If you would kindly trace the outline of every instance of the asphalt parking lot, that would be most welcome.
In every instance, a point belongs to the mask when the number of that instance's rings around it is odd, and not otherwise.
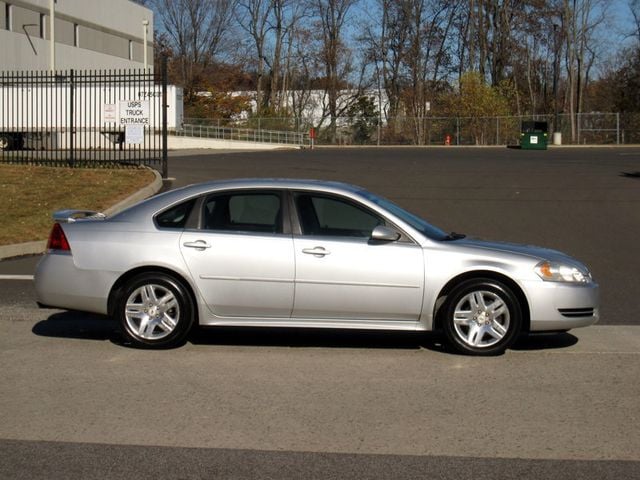
[[[36,309],[29,280],[0,280],[0,471],[0,478],[488,478],[640,478],[640,332],[637,310],[640,288],[640,148],[564,148],[542,152],[492,148],[375,149],[371,148],[242,153],[171,154],[169,188],[212,179],[267,176],[339,180],[358,184],[391,199],[445,229],[485,238],[541,245],[565,251],[589,264],[603,292],[601,325],[557,335],[524,339],[502,357],[478,359],[453,355],[442,348],[438,335],[239,330],[197,330],[183,348],[156,353],[123,347],[114,324],[108,319],[84,314]],[[37,258],[0,262],[0,275],[30,275]]]

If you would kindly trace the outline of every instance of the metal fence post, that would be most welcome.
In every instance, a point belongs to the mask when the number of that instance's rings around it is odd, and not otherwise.
[[[69,78],[70,82],[69,103],[69,143],[69,157],[68,161],[70,167],[73,167],[75,163],[75,90],[74,73],[74,69],[71,69]]]
[[[618,112],[616,112],[616,144],[619,145],[620,143],[620,113]]]
[[[460,144],[460,118],[458,117],[456,117],[456,145],[459,146]]]
[[[167,125],[168,102],[167,95],[167,82],[168,78],[167,69],[167,58],[163,56],[161,65],[162,73],[162,175],[163,179],[168,179],[168,148]]]

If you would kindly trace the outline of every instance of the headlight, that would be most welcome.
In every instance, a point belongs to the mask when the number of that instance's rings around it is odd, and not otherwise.
[[[534,270],[539,277],[546,281],[580,283],[591,283],[593,278],[587,269],[582,270],[574,266],[564,264],[556,262],[543,261],[537,264]]]

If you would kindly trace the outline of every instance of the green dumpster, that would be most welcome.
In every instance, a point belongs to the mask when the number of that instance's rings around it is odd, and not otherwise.
[[[522,123],[520,143],[521,149],[529,149],[546,150],[548,142],[548,122],[530,121],[523,121]]]

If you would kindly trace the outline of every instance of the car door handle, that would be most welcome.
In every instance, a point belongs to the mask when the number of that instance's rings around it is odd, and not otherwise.
[[[317,256],[325,256],[330,254],[330,251],[329,251],[322,247],[315,247],[313,248],[306,248],[302,250],[303,253],[312,255]]]
[[[201,240],[196,240],[198,241],[191,242],[187,242],[183,243],[183,246],[185,247],[199,249],[205,250],[203,249],[211,248],[211,245],[206,242],[207,241]]]

